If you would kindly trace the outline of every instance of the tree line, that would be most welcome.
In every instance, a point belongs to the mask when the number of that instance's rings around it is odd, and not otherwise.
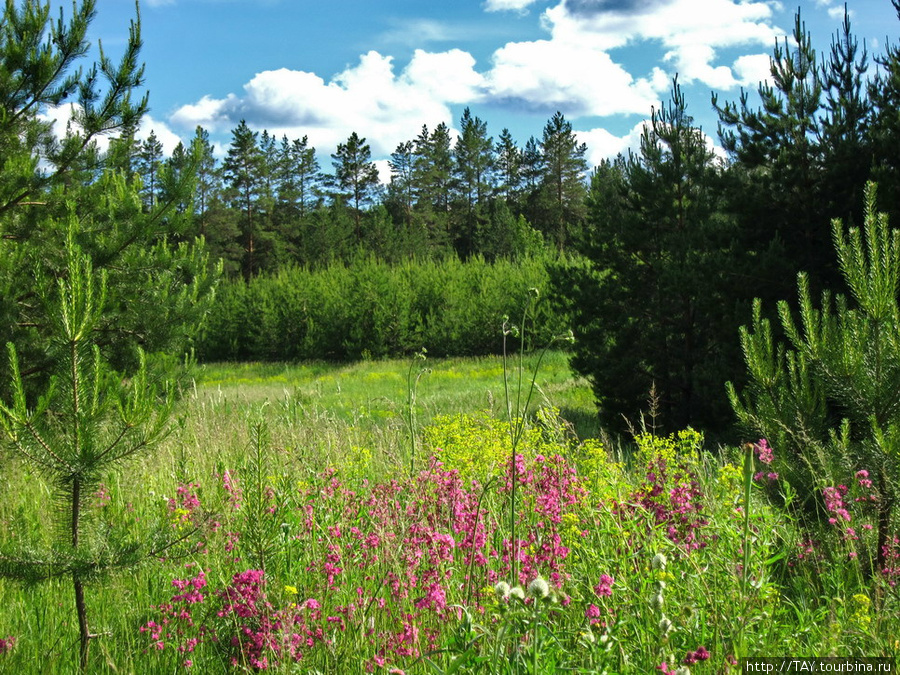
[[[252,130],[244,119],[233,130],[225,158],[216,159],[208,132],[199,126],[187,147],[180,143],[168,159],[155,133],[138,142],[132,130],[115,141],[110,157],[126,174],[140,179],[141,191],[147,207],[166,199],[166,189],[158,177],[163,169],[180,174],[197,157],[196,188],[193,203],[193,234],[203,236],[213,257],[224,260],[226,276],[249,278],[293,264],[315,266],[350,260],[361,250],[388,261],[455,255],[463,259],[479,253],[489,259],[527,255],[548,246],[565,249],[572,229],[580,226],[584,213],[586,150],[561,112],[546,123],[541,139],[531,138],[521,149],[506,128],[496,140],[488,135],[487,123],[466,109],[461,117],[459,137],[453,142],[449,126],[443,122],[431,129],[424,125],[415,138],[398,144],[389,161],[391,178],[384,186],[366,139],[354,132],[331,154],[332,173],[324,172],[307,136],[296,140]]]

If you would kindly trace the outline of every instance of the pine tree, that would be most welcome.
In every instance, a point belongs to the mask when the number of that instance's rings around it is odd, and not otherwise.
[[[0,307],[0,343],[13,342],[22,365],[26,394],[42,391],[54,366],[54,355],[46,344],[50,319],[41,303],[43,279],[66,276],[65,244],[71,204],[77,204],[82,227],[78,243],[96,271],[106,271],[108,299],[99,344],[103,358],[125,373],[137,367],[139,349],[147,353],[151,366],[184,352],[205,309],[202,301],[213,284],[202,249],[189,242],[177,243],[184,233],[185,223],[176,210],[193,188],[193,172],[186,172],[168,184],[166,197],[147,209],[134,189],[128,167],[133,157],[133,133],[147,107],[147,98],[134,98],[143,81],[143,69],[138,60],[141,43],[139,22],[133,22],[120,62],[116,63],[101,49],[98,63],[84,67],[79,62],[88,50],[87,32],[95,14],[95,1],[85,0],[73,4],[71,19],[49,20],[49,6],[35,1],[6,3],[0,23]],[[74,103],[74,118],[65,137],[56,139],[46,118],[65,103]],[[113,142],[106,156],[97,150],[100,135],[122,133],[122,142]],[[0,396],[10,381],[7,363],[0,362]]]
[[[522,181],[522,167],[523,161],[522,152],[517,146],[509,130],[504,128],[499,135],[496,151],[497,155],[496,164],[499,182],[498,191],[511,207],[517,202]]]
[[[864,191],[873,163],[873,151],[867,134],[872,108],[867,94],[865,78],[868,68],[868,58],[864,46],[861,50],[858,41],[852,32],[849,13],[846,7],[840,30],[833,36],[829,56],[821,65],[821,78],[824,94],[823,114],[819,123],[818,142],[822,174],[821,181],[822,196],[828,200],[829,206],[827,214],[828,219],[839,218],[850,225],[856,222],[862,212]]]
[[[101,354],[101,335],[107,312],[107,275],[94,269],[75,241],[82,233],[76,216],[70,215],[64,279],[43,279],[44,298],[50,320],[48,345],[54,354],[53,378],[35,404],[30,404],[17,351],[13,343],[7,343],[13,395],[11,404],[0,401],[0,429],[17,456],[45,479],[57,505],[55,535],[49,549],[35,542],[5,542],[0,549],[0,577],[31,583],[62,577],[71,578],[79,632],[79,662],[82,673],[88,670],[90,641],[98,636],[90,631],[85,591],[88,584],[114,571],[126,568],[158,555],[173,543],[138,532],[124,538],[95,523],[95,514],[84,508],[108,472],[132,457],[147,452],[166,435],[173,397],[159,390],[148,375],[143,353],[137,370],[126,377],[112,370]]]
[[[579,251],[590,261],[588,267],[559,265],[553,272],[556,295],[565,299],[577,338],[572,367],[591,380],[603,421],[612,428],[621,428],[623,416],[634,420],[653,387],[659,395],[660,422],[672,430],[691,424],[720,432],[726,416],[721,394],[730,367],[740,361],[733,338],[737,325],[734,313],[735,258],[731,250],[730,224],[719,212],[719,168],[703,136],[686,111],[684,96],[676,81],[669,105],[653,112],[641,138],[640,154],[602,163],[593,174],[587,203],[589,214],[583,237],[577,239]]]
[[[258,146],[258,133],[251,130],[244,119],[232,132],[232,140],[223,164],[223,174],[235,202],[242,212],[242,233],[244,252],[242,266],[244,278],[249,280],[258,272],[257,253],[257,245],[258,231],[261,225],[257,207],[264,190],[263,179],[263,158]]]
[[[164,149],[153,130],[149,135],[140,145],[137,157],[137,171],[142,180],[144,200],[149,209],[156,204],[159,188],[159,169],[164,158]]]
[[[741,341],[750,380],[742,395],[729,383],[729,399],[745,432],[763,435],[785,458],[778,467],[783,479],[789,481],[806,512],[828,517],[820,501],[821,486],[842,483],[859,469],[869,471],[877,497],[878,540],[874,554],[877,571],[884,569],[900,475],[900,332],[900,230],[889,228],[887,216],[876,212],[875,184],[869,184],[865,196],[865,216],[862,230],[851,228],[847,231],[838,219],[832,223],[833,239],[841,272],[850,291],[850,298],[823,291],[820,308],[814,308],[808,274],[798,274],[799,323],[787,301],[778,302],[778,314],[787,344],[776,344],[769,321],[762,316],[762,301],[755,301],[752,326],[741,330]]]
[[[727,103],[721,108],[713,95],[720,120],[719,134],[723,147],[732,155],[734,184],[729,191],[732,213],[740,220],[744,248],[757,253],[760,270],[769,270],[764,278],[761,273],[758,283],[766,289],[765,299],[773,300],[790,295],[790,283],[800,269],[809,273],[813,288],[835,287],[842,282],[831,256],[829,222],[833,217],[860,217],[861,195],[871,157],[864,141],[868,112],[860,77],[865,65],[865,54],[859,54],[847,17],[834,41],[829,59],[819,64],[812,40],[798,11],[792,37],[776,44],[771,64],[771,84],[763,83],[757,90],[763,106],[757,110],[750,108],[748,95],[743,92],[739,104]],[[777,252],[782,246],[784,252],[778,261],[765,261],[767,250]]]
[[[346,143],[339,144],[336,153],[332,155],[335,172],[335,182],[340,196],[347,199],[352,206],[357,239],[361,239],[361,227],[362,207],[372,202],[380,185],[378,170],[371,158],[371,150],[365,139],[358,136],[357,132],[352,132]]]
[[[876,77],[869,82],[868,94],[872,107],[872,113],[867,135],[873,152],[873,163],[872,178],[879,186],[879,202],[882,210],[887,211],[892,222],[900,222],[900,116],[896,115],[900,107],[900,45],[889,45],[884,55],[875,59],[880,67]],[[900,22],[900,0],[891,0],[899,20]]]
[[[571,229],[578,229],[584,216],[585,178],[588,167],[584,157],[587,149],[586,145],[578,142],[571,125],[558,111],[545,126],[541,143],[541,193],[545,228],[555,241],[560,251],[565,249]]]
[[[453,151],[454,161],[454,171],[459,194],[467,212],[471,212],[479,205],[483,205],[491,195],[494,160],[493,154],[494,146],[492,139],[487,135],[487,123],[477,117],[473,117],[468,106],[464,111],[460,121],[461,132]]]
[[[196,179],[194,197],[194,204],[196,223],[195,232],[201,236],[207,236],[208,215],[214,198],[221,192],[221,176],[217,168],[217,161],[213,153],[213,149],[208,132],[198,125],[191,141],[191,153],[196,159]]]
[[[415,198],[414,185],[414,146],[412,141],[406,141],[399,144],[391,155],[389,163],[391,170],[391,179],[388,189],[388,203],[393,206],[396,214],[395,220],[399,223],[403,223],[408,230],[412,224],[412,212]]]

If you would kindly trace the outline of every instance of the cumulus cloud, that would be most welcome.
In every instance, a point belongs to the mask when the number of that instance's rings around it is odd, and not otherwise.
[[[243,95],[230,95],[221,99],[206,97],[194,104],[183,106],[169,118],[174,125],[187,129],[199,124],[213,132],[230,130],[243,118],[257,128],[265,128],[279,136],[285,134],[292,138],[308,135],[313,145],[333,148],[353,131],[367,138],[375,155],[387,155],[415,129],[425,123],[431,126],[452,120],[449,104],[476,100],[481,94],[483,79],[474,69],[475,61],[468,53],[456,49],[436,54],[417,50],[408,65],[399,75],[395,73],[391,57],[371,51],[361,57],[359,63],[346,69],[327,82],[314,73],[285,69],[260,72],[245,85]]]
[[[638,152],[640,147],[640,139],[645,125],[650,121],[642,120],[633,127],[629,132],[622,136],[616,136],[604,128],[596,128],[586,131],[577,132],[578,140],[587,144],[588,149],[586,157],[591,167],[599,165],[604,159],[612,159],[620,154],[627,155],[629,151]]]
[[[740,83],[744,86],[754,87],[764,80],[770,79],[771,75],[771,57],[767,54],[751,54],[739,57],[733,64],[733,69]]]
[[[515,103],[528,109],[552,112],[559,108],[574,116],[585,115],[605,116],[626,113],[645,113],[657,98],[654,83],[646,79],[636,79],[619,64],[615,63],[607,52],[592,48],[588,45],[558,40],[539,40],[528,42],[511,43],[496,51],[493,57],[493,66],[487,76],[487,85],[493,99]]]
[[[761,0],[667,0],[663,2],[646,0],[564,0],[544,12],[544,19],[554,41],[566,44],[590,45],[592,49],[611,50],[631,44],[651,41],[660,44],[665,51],[665,61],[674,65],[684,82],[697,81],[715,88],[730,88],[741,83],[741,76],[735,77],[729,65],[716,64],[717,50],[754,44],[769,47],[785,32],[772,24],[773,14],[771,3]]]

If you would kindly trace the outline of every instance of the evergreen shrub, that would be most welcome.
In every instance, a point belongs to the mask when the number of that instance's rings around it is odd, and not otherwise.
[[[237,360],[284,361],[317,359],[338,361],[399,356],[415,353],[425,346],[431,356],[468,356],[498,354],[503,350],[501,328],[504,317],[520,318],[529,300],[528,290],[535,287],[544,298],[548,287],[547,259],[534,256],[515,261],[500,259],[490,262],[479,256],[463,261],[453,257],[441,260],[412,260],[393,265],[370,257],[359,257],[348,265],[336,264],[317,269],[295,267],[249,280],[222,283],[198,348],[198,358],[207,361]],[[541,346],[563,330],[566,317],[541,301],[529,311],[528,346]]]

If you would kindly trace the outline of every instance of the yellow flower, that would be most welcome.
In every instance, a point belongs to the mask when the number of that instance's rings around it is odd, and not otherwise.
[[[285,593],[289,594],[290,595],[297,595],[299,590],[295,587],[290,585],[285,585],[284,588]]]

